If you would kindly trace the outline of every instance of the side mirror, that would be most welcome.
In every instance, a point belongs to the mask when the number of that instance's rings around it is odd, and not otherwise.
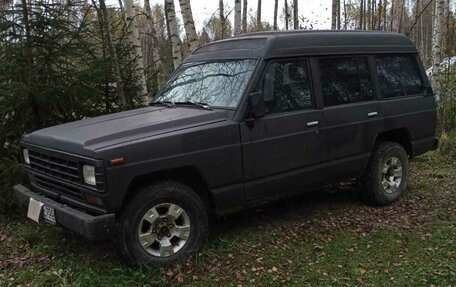
[[[249,103],[250,113],[253,117],[254,118],[260,118],[265,116],[266,114],[266,106],[263,97],[263,93],[261,92],[254,92],[249,95]]]

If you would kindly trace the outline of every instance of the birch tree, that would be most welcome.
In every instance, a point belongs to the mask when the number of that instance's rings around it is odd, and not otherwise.
[[[273,28],[274,30],[278,30],[278,24],[277,20],[278,16],[278,0],[275,0],[274,3],[274,17]]]
[[[196,31],[191,7],[190,0],[179,0],[180,7],[186,33],[189,52],[191,53],[198,48],[198,37]]]
[[[442,32],[444,28],[444,12],[445,0],[436,0],[435,5],[435,14],[436,16],[434,29],[433,33],[432,56],[432,77],[431,82],[432,80],[433,87],[436,92],[436,99],[439,100],[439,82],[440,70],[441,54]]]
[[[299,21],[298,4],[298,0],[293,0],[293,22],[294,28],[295,30],[299,29]]]
[[[243,0],[243,4],[242,11],[243,9],[242,16],[242,29],[244,33],[247,33],[247,22],[248,0]]]
[[[234,34],[237,35],[241,34],[241,15],[242,11],[241,6],[241,0],[235,0],[234,13],[235,13],[234,22]]]
[[[169,38],[171,39],[172,51],[172,56],[174,68],[175,70],[180,65],[182,61],[181,48],[181,42],[179,36],[175,11],[174,2],[173,0],[165,0],[166,20],[167,25],[169,33]]]
[[[138,96],[143,100],[141,100],[144,105],[148,105],[149,101],[144,70],[144,60],[141,48],[138,26],[135,18],[136,14],[136,10],[133,4],[133,0],[124,0],[126,23],[128,31],[128,40],[131,46],[131,53],[133,60],[135,68],[135,78],[137,82],[137,86],[141,88],[138,91]]]

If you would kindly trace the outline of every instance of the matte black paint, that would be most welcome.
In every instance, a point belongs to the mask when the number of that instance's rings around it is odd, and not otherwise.
[[[139,176],[149,176],[151,180],[160,180],[152,175],[161,171],[189,167],[197,169],[210,193],[218,214],[229,212],[260,202],[336,182],[343,178],[359,176],[367,166],[376,138],[384,132],[399,129],[405,132],[412,148],[410,156],[415,156],[435,148],[436,104],[416,49],[408,38],[400,34],[380,32],[292,32],[253,33],[203,46],[185,60],[184,64],[195,61],[208,61],[217,59],[250,58],[257,59],[257,67],[236,110],[207,110],[189,106],[178,106],[174,108],[153,106],[60,125],[36,131],[23,137],[22,146],[73,157],[82,163],[95,163],[103,177],[103,191],[99,193],[86,186],[81,186],[86,194],[98,194],[103,204],[96,207],[44,190],[31,189],[67,204],[94,214],[115,213],[121,210],[130,185]],[[313,109],[270,115],[257,119],[250,119],[248,109],[248,94],[253,91],[262,74],[268,59],[295,57],[309,59],[315,105]],[[341,55],[355,54],[367,56],[373,76],[376,100],[352,104],[328,107],[323,106],[317,60],[320,55]],[[373,54],[406,53],[415,54],[425,86],[423,93],[410,97],[382,99],[373,67]],[[236,50],[236,40],[264,39],[264,45],[249,45]],[[110,166],[109,160],[122,156],[126,162],[122,165]],[[306,123],[318,120],[318,125],[309,128]],[[378,112],[376,117],[368,117],[370,112]]]

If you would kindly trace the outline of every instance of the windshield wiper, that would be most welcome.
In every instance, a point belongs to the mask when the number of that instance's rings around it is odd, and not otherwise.
[[[152,102],[148,105],[154,106],[152,105],[163,105],[168,107],[171,108],[175,107],[175,103],[174,103],[170,101],[155,101],[157,102]]]
[[[175,102],[173,103],[177,105],[179,104],[188,105],[192,105],[200,107],[207,110],[212,110],[212,108],[206,103],[190,101],[186,101],[184,102]]]

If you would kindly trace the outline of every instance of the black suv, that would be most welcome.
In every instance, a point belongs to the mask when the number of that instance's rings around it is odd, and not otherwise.
[[[436,148],[436,103],[416,48],[406,36],[394,33],[377,32],[293,31],[248,34],[202,46],[186,59],[148,107],[50,127],[23,136],[21,147],[30,183],[14,186],[18,200],[28,207],[28,216],[34,220],[55,223],[92,240],[115,238],[121,255],[130,264],[169,264],[200,248],[206,240],[209,232],[209,218],[282,197],[337,183],[343,180],[358,178],[365,199],[380,205],[391,204],[404,194],[409,174],[409,159]]]

